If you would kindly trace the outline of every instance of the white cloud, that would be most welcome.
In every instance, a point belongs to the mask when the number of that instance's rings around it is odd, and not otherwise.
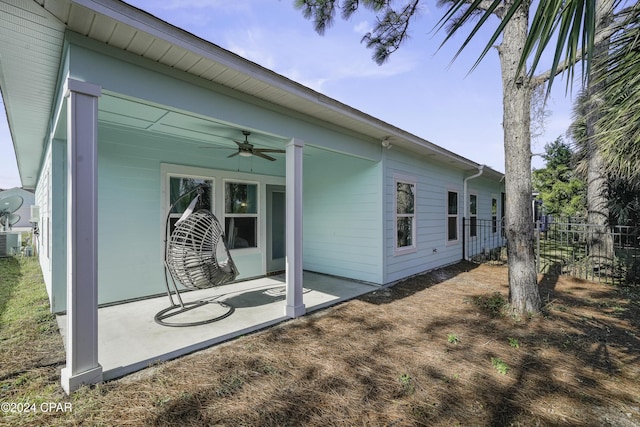
[[[366,79],[387,78],[409,72],[417,66],[418,58],[408,52],[396,56],[384,66],[378,66],[371,60],[371,51],[360,44],[358,39],[352,35],[349,39],[334,37],[329,34],[322,38],[313,32],[303,33],[291,28],[268,28],[255,26],[240,32],[228,32],[224,37],[224,46],[235,53],[300,83],[320,91],[329,83],[335,83],[353,78]]]
[[[361,21],[361,22],[357,24],[353,27],[353,31],[357,34],[358,34],[362,36],[372,31],[373,29],[367,21]]]

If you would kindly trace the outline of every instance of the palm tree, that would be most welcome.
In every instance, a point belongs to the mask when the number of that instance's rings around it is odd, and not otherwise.
[[[582,87],[586,87],[590,78],[593,85],[599,85],[597,133],[593,138],[603,158],[608,173],[624,178],[637,179],[640,175],[640,93],[637,89],[640,85],[640,2],[629,0],[607,0],[604,7],[613,13],[604,23],[600,18],[603,14],[597,10],[603,7],[603,2],[591,0],[540,0],[536,9],[519,65],[522,70],[529,58],[532,63],[529,73],[533,75],[545,51],[553,50],[553,64],[548,72],[549,77],[548,92],[558,71],[567,70],[567,87],[573,84],[577,65],[582,67]],[[460,30],[472,17],[479,18],[459,50],[463,49],[485,23],[494,8],[504,7],[501,0],[451,0],[449,8],[441,20],[443,24],[462,9],[467,9],[465,19],[458,19],[450,29],[452,34]],[[502,17],[502,21],[480,55],[476,64],[486,55],[518,8],[528,4],[528,0],[514,0]],[[606,57],[597,62],[598,47],[605,40],[609,47],[599,52]]]
[[[618,14],[619,23],[619,29],[611,38],[607,60],[601,62],[602,74],[607,77],[607,83],[602,94],[602,114],[599,125],[600,132],[598,143],[606,163],[609,174],[619,178],[640,181],[640,93],[637,88],[640,87],[640,4],[637,3],[630,8]]]

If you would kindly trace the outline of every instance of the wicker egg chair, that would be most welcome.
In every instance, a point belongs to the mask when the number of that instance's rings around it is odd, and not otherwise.
[[[233,313],[234,308],[225,302],[213,300],[201,300],[183,303],[178,284],[189,290],[205,289],[225,284],[234,280],[239,273],[232,259],[224,239],[224,231],[219,221],[208,209],[203,209],[199,205],[206,187],[199,186],[194,189],[181,195],[170,208],[169,212],[183,199],[197,192],[197,194],[176,224],[174,230],[170,233],[170,215],[167,215],[166,224],[165,257],[164,261],[166,290],[171,305],[156,314],[155,321],[163,326],[192,326],[210,323],[227,317]],[[178,316],[208,304],[216,304],[224,308],[223,313],[195,321],[171,322],[165,319],[187,316]],[[219,261],[221,257],[227,258]]]

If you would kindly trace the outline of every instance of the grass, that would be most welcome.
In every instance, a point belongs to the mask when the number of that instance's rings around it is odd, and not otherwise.
[[[0,258],[0,403],[28,404],[28,409],[37,409],[46,402],[70,402],[56,383],[60,368],[64,365],[64,353],[61,339],[54,316],[50,313],[48,299],[38,264],[34,258]],[[0,414],[0,424],[22,422],[35,417],[31,415],[21,416],[3,410]],[[22,409],[15,405],[14,410]]]
[[[0,412],[0,426],[108,426],[115,425],[138,426],[322,426],[383,425],[406,426],[530,426],[545,425],[594,426],[640,426],[640,292],[636,286],[616,287],[559,277],[544,277],[540,285],[548,303],[543,314],[522,320],[502,315],[507,296],[506,268],[463,263],[402,282],[398,285],[169,362],[157,364],[130,376],[91,387],[85,387],[67,397],[58,386],[65,353],[54,319],[48,313],[47,297],[34,259],[0,259],[0,402],[35,403],[36,412],[22,413]],[[61,410],[44,412],[40,405],[52,405]]]
[[[491,359],[491,363],[492,365],[496,370],[497,371],[503,375],[505,375],[509,372],[510,368],[509,367],[502,359],[493,357]]]

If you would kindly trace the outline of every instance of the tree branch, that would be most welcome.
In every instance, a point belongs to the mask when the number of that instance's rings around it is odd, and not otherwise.
[[[530,87],[536,87],[545,83],[553,76],[557,76],[583,59],[585,52],[581,48],[576,54],[575,61],[571,61],[568,59],[559,64],[557,68],[548,70],[536,76],[533,76],[530,80]],[[594,39],[594,46],[610,38],[617,31],[621,29],[623,25],[619,23],[615,23],[605,28],[597,34]]]

